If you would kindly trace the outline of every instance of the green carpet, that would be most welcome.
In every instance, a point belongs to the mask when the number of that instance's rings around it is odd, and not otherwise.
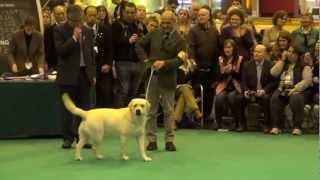
[[[0,140],[0,180],[96,180],[139,180],[143,179],[154,180],[201,180],[205,179],[224,180],[312,180],[319,179],[318,154],[318,135],[304,135],[300,137],[294,137],[289,134],[283,134],[279,136],[266,135],[259,133],[224,133],[205,130],[178,130],[176,138],[177,152],[164,152],[163,131],[161,131],[159,141],[159,151],[147,153],[153,158],[152,162],[146,163],[140,160],[135,139],[130,139],[129,148],[130,161],[121,161],[119,157],[119,141],[115,138],[105,138],[102,151],[105,158],[101,160],[95,160],[93,153],[89,150],[83,150],[84,161],[79,162],[73,160],[74,150],[60,150],[61,139],[46,139]]]

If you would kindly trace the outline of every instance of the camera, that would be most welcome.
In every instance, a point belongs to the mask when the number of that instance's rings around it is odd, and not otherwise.
[[[250,102],[254,103],[256,100],[256,92],[254,91],[248,91],[247,95]]]

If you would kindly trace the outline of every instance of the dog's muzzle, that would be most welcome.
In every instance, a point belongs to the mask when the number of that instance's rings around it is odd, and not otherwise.
[[[141,115],[141,112],[138,108],[136,111],[136,115]]]

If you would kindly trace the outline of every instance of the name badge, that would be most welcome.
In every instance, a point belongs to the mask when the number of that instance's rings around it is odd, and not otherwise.
[[[95,53],[99,53],[98,46],[94,46],[93,48],[95,52]]]

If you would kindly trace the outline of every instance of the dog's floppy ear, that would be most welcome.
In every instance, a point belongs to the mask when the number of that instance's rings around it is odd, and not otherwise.
[[[133,104],[134,106],[133,100],[131,100],[128,105],[129,110],[132,112],[133,112]]]

